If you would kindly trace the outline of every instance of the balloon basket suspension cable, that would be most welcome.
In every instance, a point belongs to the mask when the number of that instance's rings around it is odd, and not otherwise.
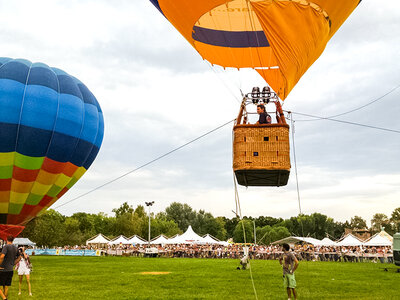
[[[292,148],[293,158],[295,169],[296,186],[298,205],[299,213],[298,217],[302,232],[302,237],[304,238],[305,236],[304,231],[304,227],[302,219],[302,215],[301,202],[299,184],[297,166],[296,152],[295,143],[295,128],[294,124],[295,122],[293,118],[293,114],[289,111],[288,112],[288,120],[289,118],[291,122],[292,142]],[[307,279],[308,291],[310,291],[310,284],[308,280]],[[308,263],[306,263],[307,269],[307,273],[309,273],[309,268]],[[301,250],[304,250],[304,246],[303,249]]]
[[[240,204],[239,193],[238,193],[236,177],[234,171],[233,173],[233,178],[235,190],[235,197],[236,213],[236,217],[239,217],[239,222],[241,222],[242,226],[244,242],[245,245],[247,243],[246,238],[246,233],[242,215]],[[250,260],[251,261],[250,256],[249,255],[249,268],[250,276],[254,293],[255,299],[258,300],[258,297],[254,281],[252,271]]]

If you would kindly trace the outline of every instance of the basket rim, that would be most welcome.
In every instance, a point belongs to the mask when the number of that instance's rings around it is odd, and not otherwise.
[[[271,124],[238,124],[233,127],[233,129],[240,128],[285,128],[289,129],[291,127],[287,124],[279,123],[275,123]]]

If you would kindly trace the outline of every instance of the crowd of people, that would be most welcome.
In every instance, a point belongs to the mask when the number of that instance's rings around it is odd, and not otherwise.
[[[102,250],[108,255],[121,255],[144,256],[148,253],[147,248],[156,248],[158,256],[165,257],[207,258],[227,258],[238,259],[243,257],[245,244],[233,244],[229,246],[211,245],[188,245],[184,244],[178,245],[153,245],[149,246],[145,244],[136,246],[122,245],[112,246]],[[383,247],[347,246],[323,246],[301,245],[295,245],[293,251],[298,260],[315,261],[329,261],[360,262],[371,261],[376,262],[389,263],[393,263],[393,255],[392,248],[387,246]],[[279,259],[282,254],[282,247],[278,245],[271,245],[267,246],[261,245],[248,245],[249,258],[254,259],[275,260]]]

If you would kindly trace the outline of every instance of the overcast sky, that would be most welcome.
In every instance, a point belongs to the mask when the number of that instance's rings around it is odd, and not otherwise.
[[[26,59],[62,69],[84,82],[97,98],[103,110],[105,119],[105,135],[100,153],[87,173],[66,195],[52,206],[65,215],[81,211],[92,213],[104,212],[111,215],[111,210],[126,202],[135,207],[149,200],[155,200],[153,211],[161,211],[174,201],[188,204],[196,210],[204,209],[216,216],[234,217],[231,210],[235,208],[232,162],[232,125],[227,126],[152,164],[64,206],[56,208],[235,118],[239,110],[240,91],[249,92],[252,86],[264,86],[263,81],[255,71],[225,72],[206,63],[148,0],[120,1],[79,0],[73,1],[40,0],[34,1],[0,1],[0,56]],[[341,222],[358,215],[369,221],[376,212],[390,214],[396,207],[400,207],[400,134],[396,133],[324,120],[308,121],[312,118],[294,114],[295,144],[302,211],[307,214],[319,211]],[[285,101],[284,109],[289,111],[327,117],[345,112],[369,103],[400,85],[400,1],[371,0],[362,2],[328,44],[326,50],[302,78]],[[294,163],[292,158],[292,170],[287,187],[238,188],[243,215],[256,217],[262,215],[287,218],[299,214]],[[337,119],[400,131],[399,117],[400,113],[400,88],[373,104]]]

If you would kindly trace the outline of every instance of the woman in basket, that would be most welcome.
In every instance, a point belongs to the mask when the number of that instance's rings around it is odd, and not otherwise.
[[[27,280],[29,296],[32,296],[30,280],[31,265],[30,260],[28,254],[26,254],[24,247],[22,247],[18,249],[21,256],[21,260],[19,262],[16,266],[16,269],[18,273],[19,277],[19,290],[18,295],[21,295],[21,288],[23,277],[25,274]]]

